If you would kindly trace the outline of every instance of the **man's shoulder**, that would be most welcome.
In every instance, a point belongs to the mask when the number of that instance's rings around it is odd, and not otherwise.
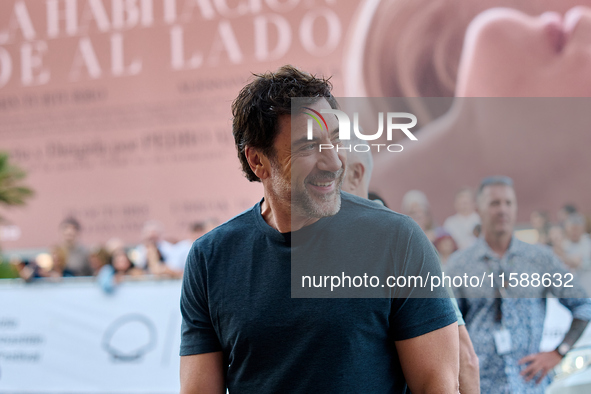
[[[256,206],[248,209],[237,215],[208,232],[195,241],[193,245],[199,245],[203,246],[210,245],[214,242],[223,242],[231,239],[235,240],[238,236],[242,237],[247,236],[255,231],[256,224],[252,214]]]
[[[375,225],[379,225],[383,224],[388,225],[398,225],[402,226],[407,225],[410,223],[416,223],[410,217],[394,211],[376,202],[344,192],[342,194],[342,204],[340,213],[342,213],[347,220],[356,220],[355,224],[360,224],[359,221],[367,220]]]
[[[515,243],[515,249],[517,253],[522,255],[527,258],[542,258],[552,259],[554,255],[553,249],[545,245],[537,244],[532,244],[518,239],[514,237],[511,243]]]
[[[413,245],[417,242],[423,246],[430,243],[418,224],[409,216],[391,210],[378,203],[349,194],[343,193],[342,213],[338,228],[350,227],[357,237],[370,238],[376,241],[391,242],[391,240],[396,239],[402,244],[413,239]]]

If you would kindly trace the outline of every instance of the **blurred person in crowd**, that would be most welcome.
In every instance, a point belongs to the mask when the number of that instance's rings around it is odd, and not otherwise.
[[[123,250],[125,251],[125,244],[123,240],[119,238],[115,237],[113,237],[108,240],[105,244],[105,249],[109,255],[109,256],[113,256],[113,255],[116,251]]]
[[[174,256],[170,259],[169,268],[176,274],[175,277],[182,277],[187,258],[194,242],[208,232],[215,228],[217,221],[212,219],[192,223],[189,228],[189,235],[187,239],[180,241],[174,245]]]
[[[433,242],[434,245],[439,254],[442,265],[446,264],[449,258],[454,252],[458,250],[457,244],[451,234],[447,232],[444,228],[438,227],[435,231],[435,238]]]
[[[548,213],[546,211],[536,210],[531,213],[530,217],[530,221],[532,228],[536,231],[537,235],[537,244],[547,244],[549,240],[548,235],[551,224]]]
[[[182,277],[183,271],[178,269],[171,268],[172,258],[174,256],[174,252],[170,252],[169,259],[165,261],[162,255],[157,247],[153,245],[148,245],[147,257],[148,259],[147,268],[147,272],[152,275],[155,275],[162,278],[177,278],[177,279]]]
[[[431,242],[435,239],[434,224],[429,202],[426,195],[422,191],[416,190],[410,190],[403,196],[402,200],[401,213],[410,216],[421,228],[425,233]]]
[[[548,231],[548,236],[547,245],[553,248],[554,252],[558,256],[562,259],[564,254],[564,243],[565,239],[564,228],[559,225],[551,225]]]
[[[97,275],[97,282],[102,289],[107,293],[111,293],[115,290],[116,286],[123,282],[126,276],[130,276],[137,277],[145,275],[145,271],[141,269],[134,267],[125,250],[122,248],[116,247],[108,262],[101,267]]]
[[[555,255],[564,263],[566,264],[565,260],[567,259],[566,253],[564,248],[564,244],[566,240],[566,237],[564,229],[561,225],[551,225],[548,231],[548,237],[546,245],[550,247]]]
[[[106,247],[99,246],[92,249],[89,255],[89,260],[91,268],[92,268],[93,276],[97,275],[101,268],[109,262],[111,257],[110,253],[107,251]]]
[[[344,146],[347,156],[347,165],[342,190],[357,196],[368,199],[369,184],[373,167],[373,158],[370,150],[370,146],[367,142],[362,140],[353,134],[350,141]]]
[[[181,392],[222,393],[227,389],[241,393],[326,392],[457,392],[459,354],[456,315],[444,289],[433,294],[434,298],[383,299],[339,298],[290,298],[292,239],[321,227],[321,237],[302,241],[318,252],[330,247],[336,261],[349,259],[346,251],[356,247],[372,260],[389,248],[385,263],[397,272],[403,266],[407,273],[416,272],[420,258],[424,269],[441,274],[436,253],[414,221],[356,196],[341,191],[346,161],[345,152],[334,149],[319,151],[319,143],[338,144],[336,116],[325,116],[326,128],[313,124],[314,140],[308,141],[306,135],[307,116],[302,112],[292,113],[292,97],[306,97],[307,109],[318,112],[338,108],[327,81],[285,65],[276,72],[258,75],[242,89],[232,106],[234,138],[242,168],[248,180],[262,182],[264,198],[253,207],[200,238],[193,246],[186,265],[181,298],[182,325],[181,348]],[[394,232],[401,248],[394,252],[389,237],[374,236],[372,232]]]
[[[81,226],[78,220],[72,217],[65,218],[60,225],[63,240],[60,246],[64,249],[66,256],[66,263],[64,270],[70,273],[74,276],[88,276],[92,275],[92,269],[88,258],[89,254],[87,248],[82,245],[78,240],[81,230]]]
[[[28,260],[24,259],[17,255],[10,256],[10,265],[13,267],[10,271],[10,278],[20,278],[27,282],[31,282],[36,279],[43,278],[50,278],[54,279],[64,277],[74,276],[65,269],[66,254],[63,248],[59,245],[55,245],[50,248],[49,253],[38,253],[33,260]]]
[[[464,187],[458,191],[455,198],[454,207],[456,211],[456,214],[447,218],[442,226],[453,238],[459,249],[464,249],[472,245],[477,240],[473,233],[474,226],[480,223],[479,217],[475,209],[474,197],[472,189],[467,187]]]
[[[39,270],[36,265],[35,261],[26,260],[17,255],[12,255],[10,258],[10,263],[16,268],[18,272],[18,276],[25,281],[29,282],[38,277],[42,277],[39,274]]]
[[[573,213],[567,217],[564,223],[566,238],[563,242],[564,256],[564,262],[574,271],[589,271],[591,268],[591,240],[589,236],[585,231],[585,227],[586,223],[585,218],[581,213]]]
[[[161,223],[155,220],[150,220],[145,223],[142,229],[142,243],[134,249],[134,265],[139,268],[145,269],[149,271],[157,271],[152,273],[158,273],[165,267],[160,268],[161,265],[165,266],[169,258],[173,253],[173,244],[163,239],[163,227]],[[148,265],[151,263],[151,267]]]
[[[452,108],[441,118],[420,130],[415,141],[404,145],[404,154],[389,155],[385,153],[374,155],[375,163],[372,187],[391,202],[400,200],[404,190],[419,188],[430,196],[439,193],[433,209],[439,212],[448,196],[459,186],[476,182],[485,173],[507,173],[521,185],[520,200],[525,207],[540,206],[553,207],[577,190],[579,201],[591,202],[591,185],[588,181],[587,169],[591,167],[591,157],[582,147],[591,145],[591,136],[583,114],[589,104],[583,100],[512,100],[507,98],[548,97],[587,97],[591,95],[591,80],[587,71],[591,63],[591,8],[573,7],[573,1],[537,1],[535,6],[540,12],[529,14],[511,8],[490,8],[470,19],[452,85],[457,97]],[[566,119],[563,129],[568,130],[568,139],[556,132],[553,125]],[[560,181],[560,187],[538,189],[548,178]],[[437,47],[436,54],[445,53],[437,39],[431,44]],[[442,7],[458,2],[432,2]],[[428,13],[430,6],[421,11],[412,1],[415,11]],[[468,7],[479,2],[461,1]],[[503,99],[481,101],[482,97]],[[432,163],[446,163],[440,169]],[[408,57],[397,56],[403,63]],[[499,127],[499,119],[503,119],[503,127]],[[554,9],[561,13],[544,12]],[[516,7],[526,7],[521,1]],[[414,68],[415,72],[421,73],[421,68]],[[574,167],[566,162],[577,163]],[[467,15],[463,11],[458,17]]]
[[[543,286],[523,287],[501,284],[495,279],[493,288],[483,288],[466,286],[453,288],[480,362],[481,389],[483,393],[543,393],[550,380],[547,375],[561,360],[583,332],[591,316],[591,302],[578,282],[572,291],[552,282],[549,287]],[[481,221],[483,235],[474,245],[451,256],[445,271],[449,276],[480,275],[484,272],[492,272],[498,278],[501,273],[516,273],[521,278],[524,273],[532,278],[535,273],[541,276],[545,273],[552,275],[569,275],[565,267],[550,250],[540,245],[531,245],[518,240],[513,234],[517,213],[517,202],[512,180],[504,176],[496,176],[483,179],[477,192],[477,206]],[[552,292],[571,312],[574,318],[571,327],[559,346],[551,352],[539,352],[546,309],[546,291]],[[568,296],[581,298],[564,298]]]
[[[75,276],[73,272],[67,267],[68,257],[68,252],[63,246],[59,245],[54,245],[50,250],[51,263],[49,269],[43,269],[41,275],[47,277],[71,277]]]
[[[160,249],[156,245],[155,243],[149,243],[146,245],[147,255],[147,260],[146,269],[149,274],[164,278],[178,278],[182,277],[182,270],[176,270],[171,267],[175,255],[174,252],[174,246],[172,243],[167,255],[166,260]]]
[[[121,283],[123,276],[132,276],[136,277],[144,275],[145,273],[144,271],[135,267],[130,260],[128,255],[124,249],[118,249],[114,251],[111,257],[110,263],[113,267],[117,283]]]
[[[567,218],[571,215],[578,213],[578,209],[577,209],[576,205],[575,205],[571,203],[566,203],[568,204],[565,204],[558,210],[557,215],[557,223],[564,228],[565,222]]]

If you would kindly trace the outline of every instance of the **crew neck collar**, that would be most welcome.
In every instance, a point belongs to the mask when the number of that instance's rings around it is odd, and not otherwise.
[[[334,216],[326,217],[321,218],[315,222],[296,231],[282,233],[269,225],[264,219],[261,213],[261,205],[265,198],[262,198],[252,209],[252,215],[254,216],[256,225],[266,236],[275,241],[290,244],[295,237],[300,244],[300,242],[307,239],[330,223],[335,216],[339,215],[340,211]]]

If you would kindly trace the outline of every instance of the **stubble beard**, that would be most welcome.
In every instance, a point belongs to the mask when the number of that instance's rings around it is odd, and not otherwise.
[[[272,182],[272,188],[279,199],[288,201],[291,207],[292,220],[297,217],[300,218],[320,218],[334,215],[339,212],[341,205],[341,190],[344,179],[344,169],[341,169],[335,173],[325,172],[311,177],[307,177],[302,185],[292,185],[291,181],[280,175],[276,177]],[[312,196],[310,192],[306,187],[306,183],[315,178],[321,176],[332,177],[336,183],[334,191],[328,194],[323,194]],[[281,174],[281,170],[277,164],[272,162],[273,169],[277,174]]]
[[[344,172],[342,169],[335,173],[330,173],[334,179],[336,184],[335,190],[328,194],[321,194],[313,195],[306,187],[306,183],[310,181],[309,176],[302,185],[292,185],[292,193],[291,197],[292,207],[292,215],[301,217],[318,218],[333,216],[339,212],[341,205],[341,190],[344,177]]]

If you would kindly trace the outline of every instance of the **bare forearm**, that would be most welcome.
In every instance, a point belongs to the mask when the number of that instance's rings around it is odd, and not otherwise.
[[[420,394],[446,394],[448,393],[455,394],[459,393],[459,385],[457,376],[454,377],[452,373],[445,373],[445,371],[441,371],[438,376],[434,376],[430,379],[426,379],[420,387],[411,390],[413,394],[417,393]]]
[[[180,371],[181,394],[225,394],[225,386],[223,374],[223,359],[222,352],[215,352],[189,356],[181,356]]]
[[[459,382],[458,378],[459,372],[459,344],[457,323],[448,326],[414,338],[395,342],[402,369],[408,385],[413,394],[458,393]]]
[[[574,344],[580,337],[584,331],[588,324],[588,321],[583,320],[579,319],[573,319],[571,326],[569,330],[566,334],[562,342],[568,344],[571,348]]]
[[[535,353],[522,358],[518,363],[519,365],[523,364],[527,365],[520,373],[527,382],[533,379],[537,376],[536,382],[539,383],[546,375],[550,371],[557,365],[560,363],[562,356],[576,341],[580,337],[588,323],[586,320],[574,319],[568,332],[563,340],[561,345],[554,351]],[[565,349],[561,350],[562,345],[567,345]]]
[[[458,327],[459,331],[460,349],[460,355],[459,388],[461,394],[480,394],[479,366],[478,358],[474,351],[473,346],[466,328],[463,325]]]

